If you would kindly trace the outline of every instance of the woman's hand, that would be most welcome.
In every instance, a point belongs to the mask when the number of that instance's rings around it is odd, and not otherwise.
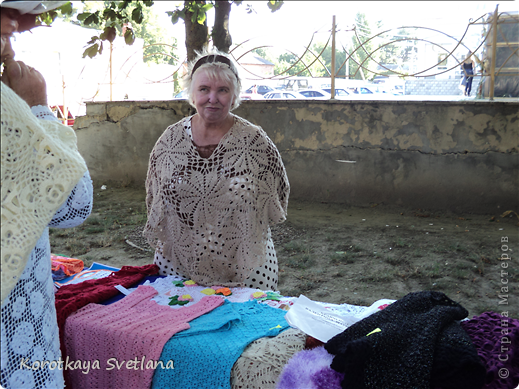
[[[4,72],[2,76],[2,82],[8,86],[24,100],[25,100],[30,107],[40,105],[47,106],[47,100],[46,83],[40,72],[20,61],[16,61],[9,59],[4,62]]]

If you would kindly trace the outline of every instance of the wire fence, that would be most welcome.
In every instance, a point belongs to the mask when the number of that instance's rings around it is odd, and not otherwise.
[[[281,48],[273,44],[267,44],[259,38],[251,39],[231,47],[230,53],[239,65],[242,78],[250,84],[268,83],[287,86],[291,81],[294,86],[297,79],[320,80],[320,84],[311,82],[303,84],[307,86],[327,84],[331,91],[331,98],[335,98],[335,90],[339,87],[362,83],[376,83],[384,81],[395,86],[409,83],[414,80],[436,80],[440,83],[458,84],[463,75],[462,64],[469,57],[476,63],[477,97],[493,100],[495,96],[519,97],[519,13],[499,13],[497,6],[495,12],[470,20],[461,34],[453,35],[437,29],[412,25],[371,31],[358,22],[352,26],[343,26],[333,17],[331,25],[314,32],[309,43],[298,52],[293,48]],[[109,79],[98,83],[97,90],[87,101],[114,99],[112,89],[130,84],[142,90],[151,87],[159,87],[168,91],[169,99],[181,90],[180,81],[186,71],[186,60],[179,61],[178,65],[168,67],[162,72],[142,70],[144,47],[114,62],[111,45],[108,69]],[[252,54],[259,55],[271,50],[283,53],[276,58],[283,58],[283,64],[267,61],[261,66],[252,66],[245,60]],[[172,57],[165,50],[152,55]],[[138,99],[153,99],[149,95],[158,96],[154,91]],[[158,43],[152,46],[162,46],[170,50],[172,46]],[[59,115],[68,123],[66,111]],[[67,110],[65,101],[59,110]],[[110,93],[100,91],[108,86]],[[120,92],[115,99],[122,98]],[[462,94],[457,89],[454,94]],[[132,95],[124,98],[134,99]]]

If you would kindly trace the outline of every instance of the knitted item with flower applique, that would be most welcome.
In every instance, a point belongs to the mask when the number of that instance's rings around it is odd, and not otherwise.
[[[152,286],[141,286],[122,300],[107,306],[94,304],[90,304],[69,317],[65,325],[65,340],[70,359],[84,363],[89,361],[91,368],[86,375],[82,369],[70,370],[71,386],[76,389],[87,388],[137,389],[150,387],[156,364],[164,345],[175,333],[190,328],[188,322],[206,313],[223,304],[223,297],[207,296],[195,305],[178,309],[159,305],[150,299],[158,293]],[[176,360],[165,361],[164,366],[176,371]],[[129,360],[134,362],[128,365]],[[94,367],[96,360],[98,365]]]

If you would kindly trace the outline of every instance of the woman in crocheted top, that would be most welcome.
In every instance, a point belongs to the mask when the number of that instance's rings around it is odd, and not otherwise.
[[[75,133],[72,129],[60,123],[48,106],[45,80],[38,71],[20,61],[15,61],[10,41],[13,33],[27,30],[35,26],[36,15],[60,6],[67,2],[4,1],[0,4],[1,28],[1,62],[4,67],[1,86],[1,266],[1,363],[0,386],[4,388],[64,388],[63,370],[56,367],[61,357],[51,269],[49,234],[49,226],[62,228],[78,226],[89,216],[92,208],[92,183],[85,163],[78,151]]]
[[[146,184],[148,217],[144,234],[156,249],[154,261],[160,268],[161,274],[175,274],[192,279],[202,285],[243,286],[277,290],[278,266],[269,226],[285,221],[289,194],[289,184],[281,157],[276,147],[263,129],[231,113],[240,103],[241,82],[234,62],[225,53],[213,52],[199,55],[191,64],[186,86],[189,102],[197,110],[196,114],[168,127],[157,142],[151,153]]]

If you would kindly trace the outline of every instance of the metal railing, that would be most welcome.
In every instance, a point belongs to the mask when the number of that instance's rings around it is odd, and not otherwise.
[[[240,64],[243,58],[258,49],[267,49],[275,46],[255,42],[251,39],[233,46],[230,52],[249,81],[281,81],[300,75],[315,77],[319,75],[330,79],[332,99],[334,97],[337,81],[341,79],[350,80],[358,78],[371,79],[377,76],[393,77],[403,81],[408,79],[431,78],[448,73],[459,78],[462,74],[458,70],[466,56],[460,54],[462,50],[474,58],[479,70],[476,74],[483,78],[479,85],[478,96],[494,100],[494,88],[497,77],[519,77],[519,43],[506,38],[505,26],[518,29],[519,23],[519,14],[499,13],[497,6],[494,14],[485,14],[475,20],[471,19],[462,34],[458,37],[430,27],[408,26],[382,30],[367,36],[358,25],[342,27],[336,23],[336,17],[333,15],[331,28],[315,32],[301,54],[297,54],[293,48],[284,50],[295,58],[287,69],[271,75],[260,74]],[[400,68],[394,69],[379,59],[380,52],[389,47],[404,47],[405,43],[416,52],[420,44],[422,49],[429,47],[442,55],[428,63],[408,61],[408,71],[402,69],[407,64],[403,61]],[[123,82],[132,78],[135,66],[151,55],[171,57],[170,53],[162,52],[143,57],[142,50],[133,54],[124,61],[122,66],[114,72],[111,52],[109,62],[109,82],[99,83],[97,94],[103,85],[109,84],[111,101],[115,75],[123,75]],[[185,73],[185,59],[167,76],[157,80],[146,79],[145,84],[171,84],[171,94]],[[498,63],[496,53],[498,48],[508,48],[510,53],[506,59]],[[325,51],[331,47],[331,65],[326,65]],[[482,34],[474,44],[474,29]],[[318,34],[322,42],[318,46],[314,42]],[[343,56],[340,63],[336,63],[339,56]],[[160,43],[155,45],[172,46]],[[95,96],[87,100],[95,100]]]

